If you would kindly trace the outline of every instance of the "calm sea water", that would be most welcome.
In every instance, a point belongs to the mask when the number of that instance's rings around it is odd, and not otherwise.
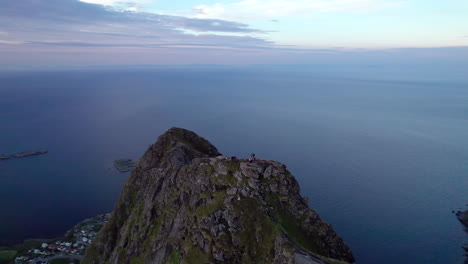
[[[461,263],[465,236],[451,211],[468,203],[468,81],[462,70],[446,69],[383,67],[352,68],[292,67],[231,67],[165,68],[137,70],[0,73],[0,153],[11,153],[26,150],[48,149],[47,155],[0,162],[0,244],[9,244],[25,238],[45,238],[60,235],[81,219],[111,210],[128,175],[115,172],[111,160],[125,157],[138,158],[159,135],[172,126],[188,128],[210,140],[224,154],[246,157],[253,151],[261,158],[278,160],[286,164],[299,181],[303,195],[308,196],[314,209],[333,226],[352,248],[359,263]]]

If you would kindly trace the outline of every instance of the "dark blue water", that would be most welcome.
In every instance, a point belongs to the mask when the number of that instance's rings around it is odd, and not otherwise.
[[[207,138],[226,155],[248,156],[253,151],[261,158],[278,160],[286,164],[299,181],[303,195],[310,197],[312,207],[320,213],[352,247],[359,263],[461,263],[465,236],[451,211],[468,203],[468,82],[463,69],[400,68],[396,67],[354,69],[350,68],[291,67],[185,68],[81,72],[7,73],[0,74],[0,153],[11,153],[25,150],[48,149],[47,155],[0,162],[0,244],[7,244],[30,237],[53,237],[61,234],[81,219],[111,210],[128,175],[117,173],[112,169],[112,159],[125,157],[138,158],[159,135],[172,126],[188,128]]]

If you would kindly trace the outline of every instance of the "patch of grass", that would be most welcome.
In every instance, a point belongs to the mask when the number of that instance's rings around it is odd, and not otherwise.
[[[243,177],[241,180],[241,186],[248,186],[248,182],[247,178]]]
[[[15,257],[17,253],[17,251],[15,250],[0,250],[0,264],[4,264],[11,263]]]
[[[233,173],[240,170],[240,165],[241,161],[239,160],[234,160],[236,161],[230,160],[226,161],[224,162],[226,163],[224,163],[228,170],[229,171],[232,173]]]
[[[144,264],[144,261],[142,257],[137,257],[139,258],[135,258],[131,259],[130,264]]]
[[[174,250],[169,257],[168,262],[168,264],[179,264],[180,262],[180,251],[178,250]]]
[[[275,213],[279,223],[281,229],[294,243],[306,250],[313,253],[320,254],[324,254],[316,242],[320,239],[312,234],[307,234],[301,226],[302,219],[296,219],[294,215],[290,213],[287,209],[283,209],[280,204],[278,195],[268,193],[265,195],[265,199],[269,205],[275,207]]]
[[[162,214],[157,217],[151,220],[150,226],[146,228],[150,229],[149,230],[147,236],[140,249],[140,252],[145,253],[150,251],[151,247],[151,242],[155,240],[158,236],[159,232],[161,229],[162,224],[165,219],[165,216],[166,215]]]
[[[202,217],[207,216],[222,208],[224,205],[223,206],[223,201],[225,197],[225,193],[224,191],[221,191],[213,193],[214,199],[208,204],[204,206],[199,207],[194,211],[195,215],[200,216]]]
[[[164,219],[164,215],[161,215],[157,217],[154,222],[155,223],[155,227],[154,227],[153,231],[156,235],[160,230]]]
[[[61,264],[80,263],[79,260],[77,260],[66,258],[60,258],[58,259],[54,259],[49,261],[50,264]]]
[[[82,264],[91,263],[92,261],[96,261],[100,260],[100,256],[98,251],[97,250],[95,246],[92,246],[96,243],[94,242],[92,243],[94,244],[86,248],[86,253],[85,251],[86,258],[83,259]]]
[[[182,264],[208,264],[210,263],[210,259],[209,255],[205,253],[197,246],[192,246],[188,252],[184,257],[182,261]]]
[[[136,201],[137,195],[137,194],[136,190],[132,189],[130,189],[127,195],[128,199],[129,202],[131,206],[129,207],[133,206]]]
[[[305,233],[297,219],[287,210],[279,209],[278,212],[278,219],[281,226],[290,239],[298,245],[311,252],[321,254],[321,251],[314,241],[318,241],[318,237],[314,237],[310,235],[309,236]]]
[[[326,263],[331,264],[349,264],[349,262],[347,262],[335,259],[323,257],[321,257],[323,261],[324,260]]]
[[[27,240],[22,243],[23,244],[18,244],[14,246],[13,247],[14,250],[16,250],[18,255],[23,255],[27,253],[30,249],[35,248],[40,248],[42,242],[33,240]]]
[[[126,236],[128,241],[132,241],[132,235],[134,232],[138,232],[141,228],[140,223],[144,222],[143,221],[143,213],[144,203],[140,201],[136,204],[134,206],[129,218],[128,217],[127,222],[129,222],[129,226],[132,227],[128,229],[125,235]],[[136,237],[137,239],[140,237]]]
[[[201,193],[200,194],[200,198],[205,199],[209,198],[210,196],[211,198],[211,194],[207,192],[203,192]]]
[[[236,185],[238,180],[234,177],[232,173],[228,173],[227,175],[224,174],[220,175],[216,176],[218,177],[213,178],[213,181],[218,184],[230,186],[232,186]]]
[[[92,230],[95,232],[98,232],[102,229],[103,225],[101,224],[95,224]],[[72,240],[70,239],[73,239],[73,236],[70,237],[68,239]]]
[[[195,137],[192,132],[181,129],[177,129],[170,131],[172,132],[171,134],[185,144],[204,154],[209,154],[213,151],[213,147],[208,141],[204,139],[199,137]]]
[[[214,174],[215,170],[213,166],[209,165],[205,165],[200,167],[199,168],[198,166],[197,171],[200,172],[205,175],[210,175]]]
[[[274,222],[269,217],[263,213],[259,212],[260,205],[256,199],[243,199],[235,204],[235,210],[240,213],[242,213],[242,229],[239,236],[243,246],[245,247],[241,263],[272,263],[274,256],[275,240],[279,232],[278,228]]]

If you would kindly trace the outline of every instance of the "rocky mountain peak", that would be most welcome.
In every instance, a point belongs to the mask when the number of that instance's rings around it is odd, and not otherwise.
[[[216,148],[210,142],[191,131],[181,128],[173,127],[159,137],[157,141],[148,149],[140,160],[138,168],[142,170],[158,167],[171,166],[179,166],[189,164],[194,158],[211,157],[215,157],[221,155]]]
[[[133,171],[109,220],[87,251],[83,263],[127,263],[131,264],[146,263],[308,263],[350,263],[355,261],[349,248],[333,230],[331,226],[322,220],[316,212],[309,208],[308,201],[301,196],[298,183],[284,165],[276,161],[258,160],[230,159],[220,154],[215,147],[206,140],[192,132],[181,128],[171,128],[150,146]]]

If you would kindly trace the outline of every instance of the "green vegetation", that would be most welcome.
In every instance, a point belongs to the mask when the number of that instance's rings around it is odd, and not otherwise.
[[[120,159],[118,160],[114,160],[114,167],[120,172],[126,172],[131,170],[136,166],[136,162],[130,159]]]
[[[272,263],[274,256],[275,240],[277,236],[280,233],[276,225],[268,216],[263,213],[258,213],[260,206],[259,202],[254,199],[242,199],[235,205],[235,209],[239,214],[244,213],[242,227],[240,234],[242,244],[245,248],[241,263]]]
[[[317,237],[313,237],[313,233],[307,234],[301,226],[301,219],[297,219],[286,209],[281,208],[279,201],[279,196],[271,193],[267,193],[265,197],[266,200],[269,205],[274,207],[275,209],[276,216],[280,225],[281,230],[296,244],[303,249],[312,253],[320,254],[324,254],[317,245],[316,242],[321,240]]]
[[[102,229],[103,225],[101,224],[95,224],[93,228],[91,229],[95,232],[98,232]],[[72,234],[70,237],[72,238],[67,238],[68,240],[66,241],[69,241],[73,239]]]
[[[322,257],[320,258],[326,262],[326,263],[333,264],[349,264],[349,262],[339,260],[330,258]]]
[[[210,175],[214,174],[215,170],[213,166],[209,165],[204,165],[206,166],[202,166],[197,169],[198,172],[201,172],[201,174],[206,175]]]
[[[130,264],[144,264],[144,261],[142,257],[137,257],[139,258],[135,258],[131,259]]]
[[[211,193],[207,192],[204,192],[200,193],[200,198],[202,199],[206,199],[211,197]]]
[[[227,175],[220,175],[216,177],[213,178],[213,181],[218,184],[230,186],[234,186],[236,185],[238,181],[236,177],[234,177],[232,173],[228,173]]]
[[[240,170],[240,165],[241,161],[239,160],[227,160],[229,161],[225,161],[224,165],[225,164],[229,172],[233,173]]]
[[[320,254],[323,254],[315,242],[320,240],[316,237],[312,237],[312,235],[305,233],[303,229],[298,221],[289,211],[280,209],[277,213],[279,222],[282,228],[291,240],[304,249],[308,250],[308,251]]]
[[[98,251],[97,251],[96,247],[93,246],[89,246],[86,250],[86,254],[87,256],[86,260],[93,260],[97,261],[100,260],[100,256]],[[83,263],[88,263],[84,261]]]
[[[30,249],[34,248],[38,248],[41,246],[42,242],[33,240],[27,240],[22,243],[23,244],[18,244],[14,246],[13,245],[13,249],[17,251],[17,255],[25,255]]]
[[[213,148],[213,147],[210,142],[193,134],[193,132],[182,129],[175,129],[171,131],[172,132],[170,133],[182,142],[192,148],[202,153],[208,154],[212,152]],[[190,140],[190,138],[196,139],[194,140]]]
[[[182,263],[183,264],[192,264],[196,263],[197,264],[209,264],[210,262],[210,256],[202,251],[198,246],[192,246],[188,252],[184,257]]]
[[[142,245],[140,249],[140,254],[144,254],[150,250],[151,246],[151,242],[155,240],[158,237],[162,224],[165,220],[165,216],[166,215],[162,214],[157,217],[151,220],[148,227],[144,227],[149,230],[147,234],[147,236]]]
[[[223,207],[223,201],[225,197],[225,192],[223,191],[219,191],[214,193],[213,194],[214,198],[212,202],[204,206],[202,206],[196,209],[194,213],[198,216],[204,217],[209,215],[215,212]]]
[[[266,264],[272,263],[276,256],[293,262],[295,250],[300,248],[302,252],[309,252],[333,264],[343,264],[332,259],[323,258],[319,255],[341,256],[342,252],[339,244],[335,247],[332,239],[322,237],[329,231],[328,226],[318,219],[315,224],[306,221],[315,214],[303,206],[296,181],[287,171],[277,168],[278,164],[261,161],[248,167],[244,178],[240,170],[241,164],[247,160],[210,159],[198,152],[216,156],[216,149],[207,141],[197,137],[194,133],[181,129],[172,129],[159,138],[142,160],[142,170],[137,170],[129,179],[112,217],[86,252],[86,261],[110,264],[109,258],[130,264],[141,264],[150,260],[164,258],[164,264],[214,263],[222,257],[225,263]],[[267,168],[271,166],[276,167],[275,177],[254,177],[248,172],[254,173],[255,168]],[[277,195],[275,189],[281,190],[285,188],[290,189],[289,195]],[[174,159],[187,161],[185,165],[172,164]],[[166,248],[163,255],[154,252],[162,247]],[[149,176],[143,170],[157,168]],[[273,192],[268,191],[270,186]]]
[[[133,189],[130,189],[127,195],[130,205],[134,205],[134,204],[136,201],[137,195],[137,191],[132,188]]]
[[[79,260],[72,259],[66,258],[60,258],[58,259],[54,259],[49,261],[50,264],[67,264],[74,263],[78,264],[80,263]]]
[[[0,250],[0,264],[7,264],[12,262],[15,257],[17,253],[17,251],[15,250]]]
[[[164,219],[164,215],[161,215],[157,217],[154,221],[155,226],[154,227],[151,231],[152,232],[155,234],[157,234],[160,230]]]
[[[180,262],[180,251],[178,250],[174,250],[169,257],[168,262],[168,264],[179,264]]]

